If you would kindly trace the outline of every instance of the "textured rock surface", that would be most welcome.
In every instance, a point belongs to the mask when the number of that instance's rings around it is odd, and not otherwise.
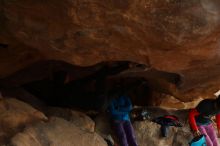
[[[0,0],[0,43],[9,44],[8,48],[4,48],[0,49],[0,77],[4,77],[36,61],[48,59],[61,60],[76,65],[88,66],[102,61],[121,60],[127,60],[135,62],[143,63],[157,69],[169,72],[174,72],[183,75],[183,83],[181,87],[182,91],[190,92],[193,98],[200,95],[207,96],[219,89],[219,75],[220,71],[219,66],[220,61],[219,58],[220,17],[219,12],[220,2],[217,0],[194,0],[190,1],[186,0],[108,0],[101,1],[97,0],[78,0],[74,1],[70,0],[65,0],[61,1],[55,0],[40,1],[30,0]]]
[[[134,123],[134,128],[136,133],[136,137],[138,142],[140,146],[188,146],[188,142],[192,139],[192,135],[188,126],[184,126],[183,128],[179,128],[171,127],[169,128],[169,132],[168,137],[164,138],[161,136],[160,127],[159,125],[152,122],[146,121],[144,122],[138,122]]]
[[[29,127],[25,129],[25,131],[21,133],[19,133],[12,139],[11,144],[13,146],[44,146],[46,145],[59,146],[107,146],[106,142],[100,136],[95,133],[91,133],[81,130],[73,124],[63,119],[59,118],[53,118],[47,123],[39,123],[35,125]]]
[[[46,114],[47,116],[51,116],[58,117],[62,118],[70,122],[71,123],[72,123],[83,130],[85,130],[89,132],[94,132],[95,124],[93,120],[85,114],[81,112],[77,111],[72,111],[74,110],[68,109],[51,107],[47,109]]]
[[[157,106],[163,108],[178,109],[188,109],[196,107],[196,106],[202,99],[203,98],[199,98],[192,100],[194,101],[188,102],[183,102],[173,97],[168,95],[163,95],[165,96],[159,96],[155,98],[154,97],[154,101],[152,105],[155,106]]]
[[[98,116],[94,119],[95,123],[95,131],[100,135],[104,137],[106,137],[108,135],[114,135],[114,132],[112,127],[111,126],[110,121],[110,117],[105,113],[102,114]]]
[[[94,122],[88,117],[84,114],[80,112],[66,109],[58,108],[52,108],[48,107],[48,110],[44,113],[49,116],[58,116],[56,117],[49,117],[49,121],[44,114],[38,111],[27,104],[15,99],[11,98],[0,98],[0,126],[1,130],[0,135],[0,145],[2,145],[6,142],[9,146],[46,146],[44,145],[61,146],[69,145],[78,146],[107,146],[106,142],[102,139],[110,135],[117,141],[108,116],[106,113],[100,115],[95,118]],[[178,128],[170,127],[168,138],[162,138],[160,134],[160,126],[147,120],[142,122],[135,121],[133,124],[138,142],[140,146],[186,146],[191,139],[192,135],[188,126],[187,120],[188,110],[167,110],[156,108],[146,108],[152,119],[159,116],[171,114],[178,116],[180,120],[183,124],[183,128]]]
[[[114,131],[110,125],[110,120],[106,113],[105,114],[101,114],[95,118],[95,126],[93,121],[83,113],[75,111],[59,108],[48,108],[48,110],[45,114],[52,116],[58,116],[56,117],[50,117],[48,121],[46,117],[43,113],[38,111],[30,106],[22,102],[12,98],[0,98],[0,121],[1,125],[0,140],[0,145],[3,145],[6,139],[7,145],[14,146],[44,146],[48,145],[55,146],[67,146],[71,145],[76,146],[108,146],[102,137],[106,137],[110,134],[117,142]],[[154,123],[147,120],[142,122],[136,121],[133,124],[135,131],[137,140],[140,146],[188,146],[188,142],[192,139],[192,135],[188,125],[187,120],[188,110],[167,110],[151,107],[153,108],[147,108],[148,113],[152,119],[159,116],[172,114],[172,115],[177,115],[184,127],[180,128],[170,127],[168,137],[166,138],[162,138],[160,132],[160,126]],[[95,133],[94,130],[94,125],[95,127]]]
[[[44,120],[47,120],[47,118],[44,114],[39,111],[35,109],[29,105],[18,100],[11,98],[0,99],[0,126],[0,142],[1,144],[6,141],[6,140],[12,136],[17,132],[27,125],[33,123]]]

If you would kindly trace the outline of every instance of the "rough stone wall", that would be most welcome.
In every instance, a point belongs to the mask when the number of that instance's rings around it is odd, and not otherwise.
[[[157,69],[169,72],[174,72],[182,75],[183,79],[183,83],[181,87],[181,91],[193,92],[189,95],[195,97],[201,95],[205,96],[210,94],[219,89],[219,40],[220,34],[219,30],[220,19],[219,11],[220,4],[218,0],[211,1],[207,0],[124,0],[105,0],[101,1],[97,0],[49,0],[45,1],[27,0],[0,0],[0,43],[8,44],[8,48],[0,48],[0,77],[4,77],[13,73],[28,65],[40,60],[61,60],[75,65],[88,66],[104,61],[119,60],[128,60],[134,62],[143,63]]]

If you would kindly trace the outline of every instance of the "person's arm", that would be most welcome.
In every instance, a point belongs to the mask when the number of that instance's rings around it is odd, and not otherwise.
[[[120,107],[120,111],[126,112],[130,112],[132,109],[132,104],[130,99],[128,98],[130,97],[124,97],[125,103],[126,103],[124,107]]]
[[[198,127],[196,123],[195,116],[199,115],[199,112],[195,109],[191,109],[189,113],[189,123],[194,133],[195,131],[198,135],[199,132]]]
[[[113,100],[110,104],[110,105],[109,109],[112,115],[123,115],[128,113],[126,112],[124,112],[119,109],[120,108],[115,107],[115,104]]]
[[[220,137],[220,114],[217,114],[216,117],[216,121],[218,132],[218,137]]]

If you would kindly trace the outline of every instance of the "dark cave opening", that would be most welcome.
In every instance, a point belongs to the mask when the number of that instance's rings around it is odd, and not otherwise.
[[[37,63],[13,75],[4,81],[11,83],[23,88],[50,106],[54,106],[74,108],[89,110],[105,110],[110,99],[115,97],[115,94],[122,91],[130,97],[134,105],[143,106],[151,105],[154,99],[153,92],[159,92],[169,94],[171,94],[168,88],[162,86],[172,84],[178,86],[181,82],[181,78],[178,74],[159,71],[152,69],[145,65],[126,61],[103,62],[89,67],[80,67],[71,65],[64,62],[56,61],[46,61]],[[162,82],[168,83],[166,85]],[[20,79],[22,76],[23,80]]]
[[[42,100],[48,105],[52,106],[71,107],[85,109],[100,110],[105,109],[108,102],[110,98],[114,96],[114,93],[121,92],[118,90],[126,90],[126,93],[131,94],[130,90],[137,84],[141,84],[142,80],[138,78],[112,79],[111,78],[123,71],[130,69],[131,62],[123,62],[108,62],[103,64],[99,69],[92,73],[82,78],[74,79],[69,75],[68,71],[63,70],[59,70],[52,73],[52,77],[30,82],[22,85],[23,88],[34,95]],[[135,67],[142,68],[145,66],[138,63]],[[131,66],[134,67],[134,64]]]

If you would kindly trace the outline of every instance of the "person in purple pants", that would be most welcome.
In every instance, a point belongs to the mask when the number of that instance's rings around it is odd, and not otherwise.
[[[129,97],[122,95],[118,97],[113,99],[112,100],[109,108],[113,122],[113,125],[116,131],[116,133],[120,142],[120,146],[138,146],[136,141],[133,127],[130,121],[130,119],[129,114],[132,109],[132,105],[130,100]]]
[[[218,138],[220,135],[220,96],[217,97],[219,98],[213,99],[205,99],[200,102],[195,108],[190,110],[189,115],[189,123],[193,131],[195,136],[201,135],[201,134],[205,135],[206,142],[207,146],[220,146],[220,144]],[[217,126],[218,136],[217,135],[213,125],[212,116],[215,116],[216,118],[216,122]]]

